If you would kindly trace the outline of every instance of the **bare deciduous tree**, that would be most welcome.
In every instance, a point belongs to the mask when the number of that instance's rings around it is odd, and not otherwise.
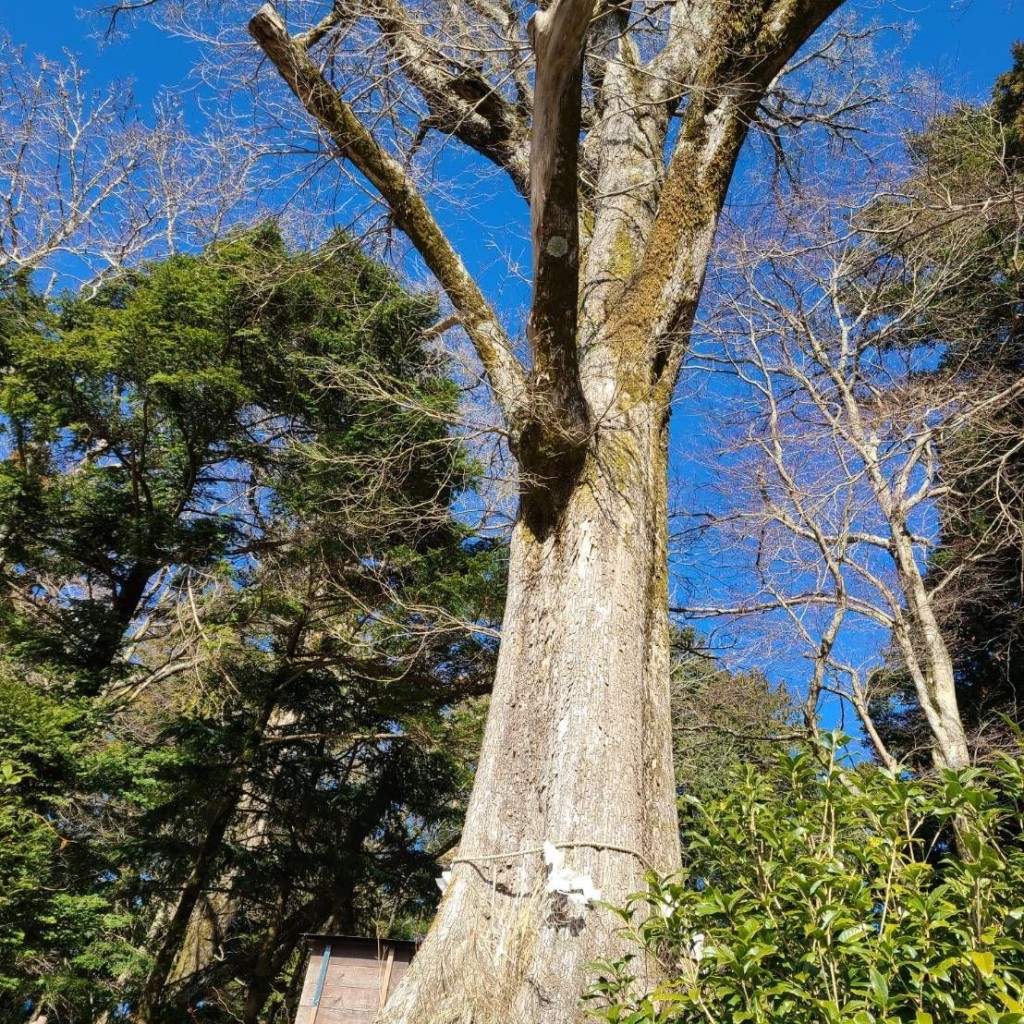
[[[441,286],[474,345],[499,406],[521,479],[520,516],[513,533],[508,600],[492,709],[459,855],[434,926],[402,988],[383,1015],[389,1023],[578,1020],[583,966],[620,948],[611,919],[585,905],[588,876],[611,901],[638,887],[647,867],[669,870],[678,863],[669,718],[666,533],[666,446],[670,401],[732,171],[744,139],[773,79],[839,0],[769,0],[727,4],[688,0],[664,9],[557,0],[529,19],[515,6],[469,2],[444,9],[373,0],[354,13],[335,5],[318,24],[292,35],[272,5],[263,6],[249,24],[252,36],[343,159],[368,181]],[[503,170],[530,207],[533,270],[526,359],[440,225],[394,139],[409,110],[422,119],[414,144],[430,131],[457,141]],[[373,85],[357,64],[368,36],[387,73]],[[576,881],[557,883],[545,842],[562,849]]]
[[[148,120],[141,115],[125,82],[98,89],[91,87],[87,73],[75,56],[66,53],[61,60],[30,57],[6,36],[0,39],[0,273],[37,270],[49,275],[50,287],[71,281],[93,283],[112,271],[145,257],[154,258],[199,245],[214,237],[242,211],[252,217],[257,156],[239,140],[213,131],[200,138],[187,128],[184,117],[170,102],[157,106]]]
[[[707,329],[706,363],[732,380],[736,416],[726,416],[719,465],[722,499],[703,522],[731,569],[735,606],[700,610],[738,616],[769,615],[810,660],[805,717],[813,728],[822,694],[830,691],[853,705],[882,763],[896,766],[868,711],[888,637],[911,680],[930,732],[933,760],[938,767],[960,767],[970,762],[970,746],[957,705],[953,654],[943,627],[958,574],[1002,544],[1020,544],[1020,525],[1011,506],[994,507],[956,569],[935,580],[926,577],[942,542],[937,504],[949,495],[950,480],[969,479],[993,497],[1005,492],[1000,479],[1021,442],[999,413],[1024,390],[1024,380],[974,355],[994,342],[963,320],[962,288],[990,262],[985,247],[1019,245],[1022,207],[1010,173],[1000,189],[977,201],[940,176],[861,186],[868,200],[813,197],[778,206],[757,229],[738,233]],[[957,438],[982,429],[987,445],[957,445]]]

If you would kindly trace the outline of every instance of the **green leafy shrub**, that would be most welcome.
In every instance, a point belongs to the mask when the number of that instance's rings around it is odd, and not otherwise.
[[[597,965],[601,975],[588,996],[592,1017],[617,1024],[681,1024],[685,1022],[821,1022],[827,1024],[982,1022],[1024,1023],[1024,761],[1004,755],[986,769],[972,768],[925,779],[894,775],[875,766],[843,767],[835,757],[842,737],[832,737],[828,765],[807,753],[784,758],[771,770],[739,770],[726,794],[697,813],[683,843],[690,861],[679,876],[650,880],[650,887],[620,912],[643,951],[661,962],[670,980],[654,991],[637,994],[629,958]]]

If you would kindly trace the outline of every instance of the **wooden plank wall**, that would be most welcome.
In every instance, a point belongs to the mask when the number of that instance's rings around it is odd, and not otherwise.
[[[332,939],[316,938],[312,943],[295,1024],[371,1024],[379,1011],[394,991],[408,967],[414,949],[406,943],[392,944],[384,940]],[[328,944],[331,948],[325,963],[324,957]]]

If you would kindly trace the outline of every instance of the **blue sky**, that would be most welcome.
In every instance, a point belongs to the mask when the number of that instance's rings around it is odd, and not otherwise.
[[[107,0],[0,0],[0,27],[31,52],[57,56],[64,47],[79,54],[98,88],[112,81],[131,81],[134,98],[143,110],[162,92],[188,85],[190,71],[199,58],[198,44],[168,35],[142,21],[113,43],[101,39],[106,20],[88,14]],[[906,62],[940,80],[948,91],[974,100],[986,97],[995,76],[1007,67],[1010,41],[1024,35],[1024,0],[848,0],[847,9],[870,20],[891,24],[913,23],[917,26],[904,53]],[[502,281],[506,285],[501,301],[522,305],[526,297],[526,287],[508,287],[508,272],[495,245],[481,245],[478,240],[489,235],[528,268],[523,203],[508,192],[481,197],[471,210],[463,206],[450,215],[440,206],[437,212],[463,250],[469,266],[480,275],[485,288]],[[241,23],[249,10],[244,1],[231,3]],[[259,0],[252,0],[251,9],[255,11]]]
[[[106,46],[96,34],[105,22],[88,16],[89,7],[80,0],[0,0],[0,27],[7,31],[15,43],[24,45],[30,53],[56,57],[66,48],[82,57],[84,66],[89,68],[97,86],[113,81],[130,80],[136,100],[147,106],[163,88],[177,85],[185,80],[196,58],[195,47],[186,41],[170,37],[149,25],[141,24],[125,39]]]
[[[1024,36],[1024,1],[1016,0],[904,0],[879,4],[879,17],[886,21],[901,19],[916,23],[917,29],[912,38],[907,55],[910,62],[934,74],[951,90],[972,99],[987,97],[993,78],[1008,67],[1008,53],[1011,42]]]
[[[106,0],[0,0],[0,27],[31,52],[57,56],[64,47],[79,54],[98,88],[112,81],[131,81],[135,99],[144,110],[164,89],[185,86],[199,55],[197,44],[165,34],[142,22],[120,39],[107,44],[101,39],[105,20],[88,14]],[[947,90],[970,99],[985,98],[996,75],[1007,67],[1010,41],[1024,35],[1024,0],[848,0],[847,10],[887,24],[917,24],[905,53],[906,62],[940,80]],[[485,287],[509,279],[497,248],[477,242],[483,236],[497,237],[514,258],[529,266],[524,244],[523,205],[515,196],[483,196],[472,211],[463,207],[451,217],[441,207],[438,211]],[[525,300],[525,287],[505,288],[502,300],[520,307]],[[243,1],[231,4],[241,23],[249,9]]]
[[[994,76],[1006,66],[1009,42],[1024,34],[1024,0],[891,0],[866,2],[853,0],[848,7],[886,22],[914,22],[919,26],[907,52],[910,62],[936,74],[956,91],[975,96],[984,95]],[[147,102],[163,87],[178,84],[187,76],[195,50],[184,40],[172,39],[145,24],[132,31],[127,40],[101,47],[93,36],[102,23],[83,15],[91,8],[81,0],[0,0],[0,22],[16,41],[34,51],[55,55],[65,46],[85,56],[98,81],[132,78],[139,101]]]

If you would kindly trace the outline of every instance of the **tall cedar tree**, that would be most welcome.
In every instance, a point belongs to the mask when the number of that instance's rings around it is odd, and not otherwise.
[[[473,465],[446,427],[458,391],[422,336],[437,314],[430,297],[409,295],[344,237],[310,254],[289,254],[275,228],[266,227],[119,277],[92,295],[43,304],[22,281],[9,281],[0,310],[4,457],[0,465],[0,653],[0,829],[6,841],[0,865],[0,1018],[14,1021],[42,1013],[63,1024],[104,1020],[126,1007],[153,1019],[284,1020],[305,932],[326,928],[416,930],[436,901],[434,857],[456,837],[477,724],[476,697],[487,689],[494,650],[485,628],[500,612],[501,552],[473,539],[450,514],[451,501],[473,481]],[[394,388],[367,393],[357,382],[369,380]]]

